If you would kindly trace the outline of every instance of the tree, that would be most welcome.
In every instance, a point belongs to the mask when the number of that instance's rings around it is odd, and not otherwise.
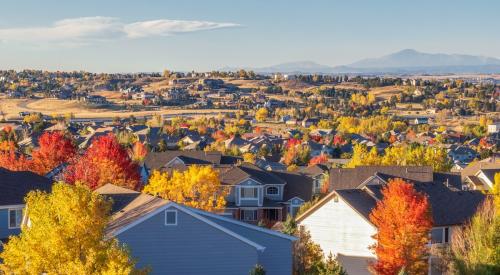
[[[244,162],[253,163],[253,165],[256,161],[256,157],[255,154],[248,152],[247,152],[243,154],[243,158]]]
[[[39,148],[33,151],[32,156],[34,164],[34,170],[41,175],[45,175],[53,169],[60,165],[69,161],[76,155],[76,149],[71,139],[65,136],[62,132],[57,131],[55,132],[46,132],[41,135],[38,141],[39,143]]]
[[[319,267],[319,275],[347,275],[347,273],[339,263],[333,256],[332,253],[329,253],[327,258],[325,262]]]
[[[189,167],[186,171],[182,172],[174,170],[171,175],[165,172],[153,171],[148,183],[144,188],[143,192],[192,207],[201,209],[207,211],[214,211],[219,210],[225,206],[225,198],[227,191],[221,185],[218,172],[210,166],[200,166],[194,165]]]
[[[268,112],[267,108],[261,108],[256,111],[255,118],[257,121],[261,122],[265,121],[265,120],[268,116]]]
[[[321,155],[312,158],[309,162],[309,166],[314,166],[312,165],[320,164],[328,162],[328,158],[327,155],[323,154],[319,154]]]
[[[424,274],[428,272],[428,251],[427,244],[429,243],[430,233],[433,225],[429,203],[426,196],[417,192],[410,183],[408,183],[401,179],[389,180],[389,184],[382,189],[383,200],[379,201],[369,217],[371,222],[377,227],[378,231],[373,237],[377,243],[371,247],[377,257],[377,261],[370,266],[378,274],[397,274],[403,267],[411,274]]]
[[[489,198],[483,204],[472,218],[469,224],[462,228],[457,228],[452,235],[452,243],[451,247],[452,255],[452,265],[454,274],[466,275],[469,274],[485,274],[487,275],[500,274],[500,210],[495,205],[493,199]]]
[[[27,159],[24,155],[17,152],[15,143],[12,141],[2,141],[0,144],[0,167],[14,171],[28,171],[32,169],[33,165],[32,161]]]
[[[26,213],[29,218],[29,225],[22,226],[21,235],[10,237],[9,242],[4,246],[4,250],[0,255],[3,261],[1,268],[6,274],[124,274],[135,272],[134,263],[129,257],[127,249],[118,243],[116,239],[106,239],[104,232],[108,221],[112,203],[81,185],[74,186],[61,183],[56,183],[50,194],[39,191],[31,191],[26,198]]]
[[[318,273],[318,266],[322,263],[323,259],[323,252],[318,244],[314,243],[311,238],[309,231],[303,226],[298,226],[295,236],[299,239],[294,242],[293,249],[293,274],[314,274]]]
[[[133,145],[130,153],[131,157],[132,160],[138,163],[142,162],[147,154],[147,150],[143,143],[136,141]]]
[[[95,189],[105,184],[110,183],[132,189],[137,189],[140,182],[139,167],[136,163],[132,161],[127,152],[118,142],[116,138],[112,133],[98,138],[94,140],[83,156],[79,157],[68,166],[64,174],[64,179],[68,182],[72,184],[79,182],[88,185],[91,189]]]
[[[258,264],[256,264],[252,270],[251,270],[249,274],[252,275],[265,275],[266,273],[266,272],[263,266]]]

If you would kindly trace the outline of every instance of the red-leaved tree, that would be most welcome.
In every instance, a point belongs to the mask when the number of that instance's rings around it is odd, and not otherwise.
[[[67,167],[64,176],[66,182],[73,183],[80,182],[94,189],[109,183],[128,188],[135,189],[139,187],[140,178],[138,165],[132,161],[127,152],[118,142],[116,138],[112,133],[98,138],[93,141],[91,145],[84,154]]]
[[[412,184],[408,183],[401,179],[390,180],[387,186],[382,189],[383,199],[377,203],[376,208],[370,213],[370,221],[377,227],[378,231],[373,237],[377,243],[371,247],[377,257],[377,261],[371,264],[371,267],[376,274],[390,275],[397,274],[400,270],[404,268],[408,274],[427,274],[428,270],[428,250],[427,245],[430,239],[430,232],[433,224],[430,206],[426,196],[418,192],[414,189]]]
[[[76,149],[72,141],[61,132],[57,131],[55,132],[46,132],[39,137],[39,148],[33,151],[32,158],[34,163],[33,166],[34,171],[42,175],[46,174],[56,167],[71,160],[76,155]]]
[[[33,170],[33,162],[26,158],[24,154],[17,152],[16,147],[14,142],[10,141],[4,141],[0,143],[0,167],[14,171],[29,171]]]

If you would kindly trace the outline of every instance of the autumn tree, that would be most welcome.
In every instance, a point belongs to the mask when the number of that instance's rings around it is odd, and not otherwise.
[[[214,211],[219,210],[225,206],[225,196],[228,194],[221,184],[219,177],[219,173],[210,166],[201,166],[193,165],[183,172],[175,170],[170,174],[166,172],[162,173],[158,171],[153,171],[148,183],[144,188],[143,192],[192,207],[208,211]]]
[[[327,155],[323,154],[321,154],[317,156],[310,159],[309,164],[309,166],[313,166],[313,165],[326,163],[328,162],[328,158]]]
[[[500,274],[500,209],[495,204],[494,199],[488,198],[478,210],[469,223],[464,227],[455,229],[452,235],[451,249],[452,257],[451,256],[453,274],[465,275],[472,274],[485,274],[487,275]]]
[[[88,185],[92,190],[105,184],[109,183],[125,187],[131,189],[137,189],[140,181],[139,166],[130,158],[128,153],[118,142],[113,134],[109,134],[98,138],[94,140],[83,156],[79,157],[68,166],[64,175],[66,181],[73,184],[79,182]]]
[[[268,112],[267,108],[262,108],[258,109],[255,114],[255,119],[260,122],[263,122],[268,116]]]
[[[254,165],[256,161],[256,157],[255,154],[248,152],[247,152],[243,154],[243,158],[244,162],[253,163]]]
[[[39,191],[31,191],[26,198],[26,213],[29,218],[29,225],[22,226],[20,236],[11,236],[0,255],[3,262],[0,267],[4,274],[129,274],[136,272],[133,261],[129,257],[128,250],[117,242],[114,238],[109,239],[105,237],[104,231],[109,220],[109,215],[112,203],[82,185],[73,186],[62,183],[58,183],[53,186],[51,194]]]
[[[138,163],[142,162],[146,156],[147,154],[147,150],[144,144],[140,142],[136,141],[133,145],[130,152],[131,158],[134,161]]]
[[[32,156],[34,169],[37,173],[43,175],[49,172],[56,167],[71,160],[76,155],[76,149],[71,139],[65,136],[62,132],[57,131],[55,132],[46,132],[41,135],[38,141],[40,146],[32,152]]]
[[[17,152],[15,143],[11,141],[4,141],[0,143],[0,167],[10,170],[15,171],[31,171],[33,168],[33,163],[31,160],[27,159],[25,155],[21,153]]]
[[[377,227],[378,231],[373,237],[376,242],[371,248],[377,256],[377,260],[370,267],[378,274],[396,274],[404,267],[409,274],[426,274],[428,271],[428,251],[427,244],[429,243],[430,233],[433,224],[431,215],[430,206],[426,196],[417,192],[410,183],[408,183],[401,179],[389,180],[389,184],[382,189],[383,199],[379,201],[369,217],[371,222]]]

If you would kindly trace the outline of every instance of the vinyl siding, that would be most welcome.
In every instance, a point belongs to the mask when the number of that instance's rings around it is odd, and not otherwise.
[[[341,199],[336,202],[332,199],[303,220],[299,223],[305,226],[311,233],[312,240],[320,245],[326,255],[331,252],[335,254],[339,253],[345,255],[371,257],[375,255],[367,248],[374,243],[372,237],[376,232],[375,226],[373,226]]]
[[[258,253],[255,248],[177,209],[177,226],[164,226],[164,211],[118,235],[119,241],[127,244],[133,257],[137,259],[139,267],[150,266],[153,274],[181,274],[185,275],[192,274],[247,274],[258,261]]]
[[[263,253],[260,253],[259,262],[265,269],[267,275],[288,275],[292,274],[292,246],[293,242],[291,240],[272,235],[235,224],[218,219],[207,217],[209,219],[214,222],[223,226],[224,227],[257,243],[262,244],[266,247]]]
[[[0,239],[5,239],[12,235],[16,235],[20,234],[20,229],[9,229],[9,222],[8,209],[0,209]]]

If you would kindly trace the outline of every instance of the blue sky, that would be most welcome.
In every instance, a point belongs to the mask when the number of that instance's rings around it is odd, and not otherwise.
[[[330,0],[305,1],[281,0],[197,0],[156,1],[102,0],[68,1],[44,0],[18,0],[1,3],[3,13],[0,17],[0,69],[18,69],[29,68],[53,70],[85,70],[97,72],[119,72],[160,71],[166,68],[177,70],[210,70],[230,66],[260,67],[281,63],[307,60],[327,65],[343,65],[368,57],[376,57],[409,48],[427,52],[457,53],[490,56],[500,58],[500,23],[498,16],[500,1],[422,0],[417,1],[387,0],[344,1]]]

